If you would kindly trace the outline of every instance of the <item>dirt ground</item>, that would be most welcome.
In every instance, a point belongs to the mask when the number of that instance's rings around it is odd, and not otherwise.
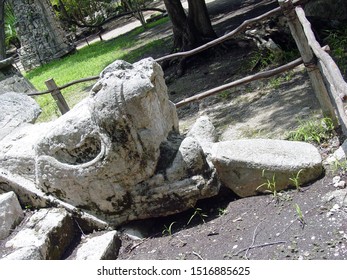
[[[346,180],[345,173],[326,171],[322,178],[298,190],[283,191],[276,197],[267,195],[240,199],[224,187],[218,197],[201,201],[191,210],[173,216],[131,223],[131,227],[137,228],[146,233],[144,239],[134,240],[122,234],[122,245],[118,259],[266,259],[347,259],[347,234],[346,189],[337,190],[333,185],[333,177],[340,174]],[[289,132],[297,127],[300,121],[320,116],[319,105],[313,92],[307,75],[303,67],[299,67],[289,73],[278,76],[268,80],[254,82],[183,107],[178,110],[180,121],[180,130],[184,135],[200,115],[208,115],[219,133],[219,141],[244,138],[266,138],[285,139]],[[165,72],[170,98],[174,103],[211,88],[233,81],[250,74],[249,68],[254,52],[252,44],[233,40],[225,44],[224,49],[216,54],[207,53],[200,59],[192,59],[184,75],[178,78],[175,75],[175,67],[168,68]],[[262,13],[274,7],[274,1],[241,0],[233,2],[234,5],[225,5],[225,1],[209,1],[209,10],[217,33],[221,35],[237,26],[245,19]],[[323,159],[340,144],[337,136],[332,143],[320,147]],[[161,53],[148,54],[157,58]]]

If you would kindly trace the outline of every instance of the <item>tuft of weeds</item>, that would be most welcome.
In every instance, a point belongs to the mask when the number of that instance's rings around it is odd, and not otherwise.
[[[188,226],[195,217],[199,217],[203,222],[204,223],[205,223],[205,219],[203,218],[209,217],[204,213],[203,212],[201,208],[194,208],[193,206],[194,212],[189,219],[187,223]]]
[[[306,224],[302,211],[299,205],[297,204],[295,204],[294,207],[296,211],[297,216],[297,220],[301,223],[301,225],[303,228]]]
[[[171,236],[172,234],[172,228],[173,226],[176,222],[175,221],[171,223],[168,227],[165,225],[164,224],[164,229],[163,229],[162,233],[163,237],[164,235],[168,235]]]
[[[287,63],[301,56],[300,55],[297,50],[293,51],[274,51],[267,49],[258,49],[252,53],[249,60],[247,66],[246,64],[247,69],[251,70],[251,71],[255,70],[259,71],[260,70],[264,70],[274,65],[279,65],[285,63]]]
[[[341,160],[335,159],[330,165],[330,170],[329,170],[333,175],[336,174],[343,174],[347,172],[347,159],[343,160]]]
[[[302,169],[300,169],[296,174],[292,174],[294,175],[290,178],[289,179],[294,185],[299,192],[301,190],[300,175],[304,170]]]
[[[292,80],[294,76],[295,75],[293,71],[290,71],[285,74],[280,75],[276,77],[270,79],[268,83],[269,83],[270,88],[276,89],[280,88],[283,83],[288,82]]]
[[[231,95],[231,91],[229,90],[224,90],[226,91],[222,91],[221,94],[220,92],[218,96],[222,99],[225,100],[229,99],[230,95]]]
[[[276,187],[276,176],[274,172],[270,180],[265,174],[266,170],[263,170],[262,173],[262,178],[265,179],[266,182],[257,187],[256,190],[258,190],[265,187],[266,190],[265,191],[272,194],[275,199],[279,198],[278,197],[278,193]]]
[[[332,120],[329,118],[323,118],[321,121],[315,120],[299,121],[299,127],[295,130],[290,132],[288,136],[287,135],[287,140],[296,141],[301,141],[315,143],[320,144],[329,139],[334,135],[334,126]]]

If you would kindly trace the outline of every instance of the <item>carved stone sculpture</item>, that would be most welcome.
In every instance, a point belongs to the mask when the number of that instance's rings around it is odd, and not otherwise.
[[[4,155],[0,159],[10,160],[11,154],[20,159],[19,153],[11,151],[11,147],[22,146],[20,142],[35,139],[32,148],[25,142],[24,147],[32,152],[20,152],[26,156],[25,162],[34,164],[32,170],[22,170],[23,164],[19,160],[11,161],[11,171],[34,181],[37,187],[46,194],[55,197],[114,225],[131,220],[173,214],[190,208],[200,199],[216,195],[219,189],[214,170],[207,163],[200,144],[192,138],[183,139],[178,133],[178,118],[174,104],[169,101],[161,67],[152,59],[146,59],[132,65],[123,61],[116,61],[103,71],[100,79],[93,88],[91,96],[85,99],[71,110],[56,120],[37,129],[38,125],[33,125],[30,130],[22,131],[20,137],[16,136]],[[23,134],[34,132],[36,137],[28,137]],[[41,135],[37,134],[38,129],[42,131]]]

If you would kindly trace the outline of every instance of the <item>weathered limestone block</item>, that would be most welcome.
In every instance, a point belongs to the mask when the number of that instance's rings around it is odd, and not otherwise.
[[[120,240],[117,234],[117,231],[110,231],[105,233],[99,234],[96,236],[87,236],[81,243],[72,255],[67,259],[80,260],[114,260],[117,258],[120,247]]]
[[[299,179],[300,185],[313,180],[320,176],[323,170],[321,157],[317,149],[312,145],[307,143],[277,140],[255,139],[251,140],[243,140],[227,141],[214,144],[212,148],[212,161],[223,184],[229,188],[241,197],[245,197],[255,195],[260,192],[267,192],[266,186],[258,187],[268,181],[275,181],[277,191],[284,189],[294,183],[288,178],[292,178],[300,172]]]
[[[0,95],[0,140],[2,139],[11,132],[15,129],[25,124],[35,122],[35,121],[41,112],[39,105],[31,98],[24,94],[12,92],[8,92]]]
[[[5,243],[6,252],[1,252],[1,258],[9,260],[30,260],[34,259],[39,260],[45,260],[60,259],[70,245],[76,235],[73,219],[64,209],[53,208],[51,209],[41,209],[32,216],[30,218],[23,229],[21,229],[18,233]]]
[[[1,194],[0,197],[0,240],[2,240],[6,238],[10,235],[12,231],[22,220],[24,216],[23,213],[22,209],[14,192],[7,192],[9,193]]]

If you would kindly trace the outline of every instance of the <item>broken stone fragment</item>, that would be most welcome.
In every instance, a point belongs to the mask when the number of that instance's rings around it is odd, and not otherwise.
[[[212,161],[223,184],[228,187],[240,197],[252,196],[259,193],[271,191],[268,187],[269,184],[278,191],[294,185],[292,179],[298,176],[298,181],[300,185],[304,184],[317,178],[323,173],[322,160],[318,150],[312,145],[307,143],[281,140],[257,139],[249,139],[245,140],[226,141],[213,144],[212,149]]]
[[[217,134],[216,130],[214,126],[208,117],[209,116],[200,116],[196,121],[188,132],[186,137],[191,137],[197,140],[200,144],[205,154],[210,155],[212,143],[215,143],[217,140]]]
[[[110,232],[105,232],[94,235],[84,237],[84,238],[75,251],[68,259],[81,260],[116,260],[120,246],[120,240],[117,234],[117,231],[108,231]]]
[[[3,240],[9,236],[14,228],[21,222],[24,216],[22,209],[17,198],[17,197],[14,192],[9,192],[0,195],[0,240]]]
[[[51,209],[41,209],[32,215],[22,229],[5,243],[6,252],[1,252],[1,258],[11,260],[22,260],[37,259],[46,260],[60,259],[72,242],[76,234],[74,223],[70,214],[69,215],[65,209],[53,208]]]

